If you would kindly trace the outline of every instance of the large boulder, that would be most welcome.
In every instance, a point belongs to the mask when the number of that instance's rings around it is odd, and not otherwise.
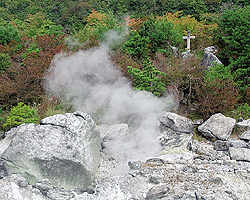
[[[194,128],[194,124],[193,124],[192,120],[189,119],[174,113],[168,112],[164,112],[160,114],[159,119],[159,120],[161,124],[161,129],[168,128],[172,129],[174,131],[182,133],[192,133]]]
[[[236,122],[236,120],[232,118],[228,117],[226,117],[220,113],[218,113],[213,115],[201,125],[198,128],[199,132],[203,135],[208,138],[213,139],[227,140],[231,134],[233,129]]]
[[[250,162],[250,149],[246,148],[239,148],[231,147],[229,148],[230,158],[233,160],[242,161],[246,161]]]
[[[74,113],[68,113],[64,115],[59,114],[54,116],[48,117],[42,120],[40,125],[34,124],[23,124],[9,131],[5,139],[0,142],[0,155],[3,161],[3,165],[7,170],[9,174],[17,173],[23,176],[28,180],[29,184],[33,184],[42,179],[49,179],[53,185],[65,188],[65,189],[76,188],[80,188],[91,185],[98,168],[100,161],[100,134],[95,123],[89,115],[78,111]]]
[[[193,131],[194,130],[194,126],[193,122],[189,119],[174,113],[170,112],[164,112],[159,115],[159,116],[161,135],[159,136],[160,140],[160,144],[165,147],[170,148],[179,146],[186,148],[186,144],[191,140]]]
[[[209,70],[210,67],[215,65],[216,64],[222,65],[222,62],[213,54],[217,52],[217,50],[212,46],[210,47],[205,48],[205,53],[203,59],[201,61],[200,66],[204,66],[205,68],[205,69]]]

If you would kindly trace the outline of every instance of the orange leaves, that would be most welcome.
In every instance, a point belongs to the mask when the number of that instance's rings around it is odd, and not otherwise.
[[[97,11],[93,9],[91,14],[89,14],[89,16],[87,18],[87,22],[89,26],[92,26],[98,24],[103,24],[103,25],[105,24],[105,20],[107,20],[107,16],[104,13],[98,12]]]
[[[125,19],[124,17],[125,23],[125,25],[132,28],[132,31],[139,30],[141,26],[143,23],[143,22],[140,18],[136,19],[127,17]]]
[[[191,49],[196,49],[202,47],[202,48],[206,46],[211,46],[213,42],[212,40],[213,32],[217,27],[216,23],[208,25],[206,24],[206,20],[200,21],[200,22],[196,20],[193,16],[189,15],[185,16],[182,16],[182,11],[179,11],[175,13],[167,13],[164,17],[173,22],[175,26],[181,30],[183,34],[183,35],[187,35],[187,31],[190,31],[192,36],[193,35],[196,37],[194,41],[192,41],[191,46],[192,44]]]

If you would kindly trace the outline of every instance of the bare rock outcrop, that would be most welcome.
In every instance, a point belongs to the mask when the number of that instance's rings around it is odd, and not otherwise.
[[[80,112],[73,113],[68,113],[64,115],[59,114],[54,116],[48,117],[42,120],[40,125],[36,124],[23,124],[9,131],[5,139],[0,142],[0,150],[3,167],[7,170],[8,174],[19,174],[26,178],[30,184],[34,184],[38,181],[44,179],[49,179],[53,185],[67,189],[74,188],[80,188],[88,186],[92,184],[100,162],[100,134],[95,123],[88,114]]]

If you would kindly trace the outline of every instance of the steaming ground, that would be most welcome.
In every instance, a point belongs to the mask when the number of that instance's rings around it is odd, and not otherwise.
[[[170,97],[158,98],[145,91],[134,91],[126,78],[122,77],[120,73],[113,65],[110,60],[108,53],[108,49],[104,44],[98,48],[87,51],[79,51],[72,55],[67,56],[62,54],[56,56],[52,63],[50,75],[46,79],[46,88],[49,93],[56,94],[63,94],[67,100],[71,102],[74,106],[75,110],[80,110],[89,113],[93,117],[97,124],[106,124],[127,123],[130,127],[132,133],[122,141],[119,137],[111,143],[106,149],[107,153],[115,155],[122,156],[127,160],[134,160],[147,158],[154,155],[159,151],[160,147],[156,141],[157,139],[158,125],[157,114],[169,108],[172,102]]]

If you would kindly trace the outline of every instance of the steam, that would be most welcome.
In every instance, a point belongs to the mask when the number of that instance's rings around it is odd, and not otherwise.
[[[108,45],[102,44],[100,47],[86,51],[79,51],[71,55],[57,54],[52,63],[51,72],[46,79],[46,88],[49,93],[64,95],[67,101],[72,102],[74,109],[89,113],[98,124],[106,124],[127,123],[130,127],[132,133],[126,138],[122,139],[118,138],[110,142],[106,150],[107,153],[112,154],[121,155],[131,160],[141,159],[153,155],[158,152],[160,147],[156,141],[157,139],[158,125],[157,114],[167,109],[171,106],[171,97],[158,98],[147,92],[143,91],[137,91],[133,90],[129,81],[121,75],[120,71],[114,67],[109,57],[109,49]],[[114,38],[118,40],[115,36]]]

